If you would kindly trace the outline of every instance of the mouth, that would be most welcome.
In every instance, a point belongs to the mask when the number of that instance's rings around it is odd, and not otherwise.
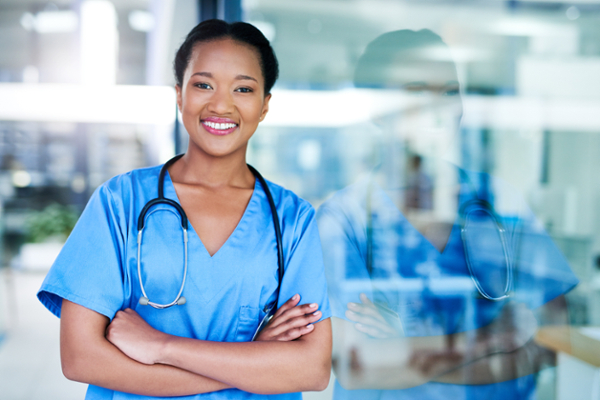
[[[228,119],[216,118],[211,117],[200,121],[202,124],[206,131],[212,134],[221,136],[229,134],[233,132],[237,129],[238,125],[231,120]]]

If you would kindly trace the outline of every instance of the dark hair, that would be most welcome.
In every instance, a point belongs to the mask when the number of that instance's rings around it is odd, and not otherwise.
[[[433,50],[446,56],[447,61],[435,61],[439,65],[443,64],[457,76],[456,67],[452,59],[449,48],[439,35],[427,29],[416,31],[406,29],[384,33],[369,43],[363,54],[358,60],[353,79],[355,87],[368,87],[372,88],[393,87],[401,83],[395,73],[396,67],[404,62],[417,61],[433,61],[427,58],[427,50]]]
[[[279,70],[277,60],[273,50],[269,42],[259,29],[250,24],[242,22],[229,23],[222,20],[214,19],[210,19],[200,23],[191,30],[177,52],[174,61],[174,70],[177,86],[182,86],[184,73],[190,60],[191,54],[194,46],[199,43],[228,38],[250,46],[257,50],[259,57],[259,61],[264,80],[264,87],[265,95],[269,94],[278,77]]]

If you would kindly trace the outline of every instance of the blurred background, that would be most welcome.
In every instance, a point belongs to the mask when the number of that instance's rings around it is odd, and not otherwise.
[[[58,360],[58,321],[35,300],[35,292],[94,189],[112,176],[136,168],[158,164],[186,149],[186,129],[177,121],[172,63],[175,51],[189,30],[201,20],[213,17],[251,22],[272,42],[280,63],[280,78],[273,92],[270,112],[250,143],[248,160],[268,179],[289,188],[318,207],[333,193],[353,183],[375,166],[381,138],[372,119],[400,107],[401,99],[353,87],[354,69],[367,44],[382,33],[399,29],[431,29],[449,45],[458,74],[463,108],[462,120],[443,156],[458,166],[501,178],[522,195],[581,282],[568,296],[571,325],[586,327],[600,326],[600,163],[600,1],[518,0],[210,0],[0,0],[0,327],[0,394],[1,399],[82,398],[86,387],[63,379]],[[561,398],[561,390],[578,398],[600,398],[599,361],[579,360],[589,366],[590,381],[572,383],[580,392],[556,389],[556,374],[546,375],[548,388],[539,398]],[[586,329],[588,352],[600,347],[598,331]],[[330,389],[317,398],[332,398]],[[431,53],[432,59],[446,56]]]

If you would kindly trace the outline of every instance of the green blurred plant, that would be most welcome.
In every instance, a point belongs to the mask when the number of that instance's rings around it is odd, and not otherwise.
[[[54,203],[48,206],[44,210],[35,213],[28,218],[26,226],[26,241],[32,243],[39,243],[49,241],[64,241],[68,237],[79,217],[78,213],[71,207]]]

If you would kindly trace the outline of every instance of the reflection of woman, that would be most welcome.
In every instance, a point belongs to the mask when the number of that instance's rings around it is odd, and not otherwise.
[[[377,121],[389,138],[379,165],[370,176],[334,194],[318,211],[334,320],[334,367],[340,384],[336,385],[335,398],[454,399],[483,399],[530,398],[535,388],[534,372],[553,361],[551,355],[531,340],[539,323],[567,323],[563,294],[578,283],[566,262],[519,197],[506,185],[486,174],[472,172],[429,158],[423,158],[438,175],[433,188],[434,207],[415,207],[410,201],[411,180],[402,180],[414,156],[405,157],[412,151],[438,146],[455,128],[439,122],[444,115],[461,108],[455,68],[451,61],[437,62],[432,60],[448,59],[448,50],[439,37],[430,31],[390,31],[371,42],[358,63],[355,78],[356,84],[402,91],[415,105]],[[503,297],[508,276],[507,261],[513,265],[515,278],[508,299],[493,301],[484,298],[475,290],[467,264],[461,230],[462,208],[474,200],[485,200],[493,205],[491,211],[510,210],[498,218],[504,226],[509,258],[505,257],[496,226],[488,221],[472,227],[468,239],[474,250],[469,261],[475,266],[478,282],[495,298]],[[440,212],[434,201],[442,202],[446,207]],[[409,160],[405,165],[397,161]]]
[[[164,180],[164,195],[180,203],[194,228],[189,228],[189,269],[184,293],[188,303],[160,310],[138,304],[142,296],[137,273],[137,219],[143,206],[157,195],[159,167],[136,170],[112,179],[97,189],[37,296],[61,321],[61,355],[64,374],[70,379],[90,383],[87,398],[140,398],[132,394],[148,396],[179,396],[201,394],[197,398],[253,398],[252,393],[273,394],[323,389],[327,385],[330,367],[331,332],[319,241],[312,206],[285,189],[269,183],[282,229],[285,272],[277,297],[278,287],[276,242],[271,211],[263,189],[245,163],[247,143],[268,110],[270,91],[277,76],[277,62],[268,41],[252,25],[211,20],[194,27],[179,50],[175,62],[177,100],[189,138],[188,152],[170,166]],[[147,216],[142,251],[144,286],[153,302],[169,303],[180,288],[183,270],[181,221],[171,208],[158,205]],[[279,310],[253,343],[252,337],[269,304],[278,299]],[[300,398],[296,392],[285,398]]]

